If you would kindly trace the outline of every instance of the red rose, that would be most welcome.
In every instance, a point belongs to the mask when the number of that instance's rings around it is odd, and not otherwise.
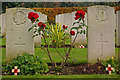
[[[30,12],[28,15],[28,19],[32,19],[33,15],[34,12]]]
[[[34,19],[40,18],[39,17],[37,13],[33,13],[33,15]]]
[[[18,71],[18,69],[14,69],[14,73],[17,73]]]
[[[39,22],[38,25],[43,31],[46,27],[46,24],[41,22]]]
[[[69,27],[64,25],[63,24],[63,29],[67,29]]]
[[[28,19],[32,20],[30,21],[35,21],[35,19],[39,18],[38,14],[33,12],[30,12],[28,15]]]
[[[76,20],[80,18],[79,14],[78,17],[77,15],[74,19]]]
[[[82,10],[78,11],[75,13],[75,16],[79,15],[83,14],[81,15],[85,15],[85,12]]]
[[[38,25],[40,28],[42,26],[42,22],[39,22]]]
[[[44,29],[46,26],[46,24],[44,23],[42,25]]]
[[[76,18],[75,16],[75,20],[76,20],[81,17],[83,20],[85,17],[85,12],[82,10],[78,11],[75,13]]]
[[[74,31],[70,31],[70,34],[74,36],[75,34],[75,32]]]

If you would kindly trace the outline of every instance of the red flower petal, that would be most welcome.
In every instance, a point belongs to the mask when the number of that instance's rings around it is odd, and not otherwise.
[[[74,19],[76,20],[80,18],[79,14],[78,17],[77,15]]]
[[[38,25],[40,28],[42,26],[42,22],[39,22]]]
[[[77,17],[73,18],[76,20],[81,17],[83,20],[85,18],[84,14],[85,16],[85,12],[82,10],[78,11],[75,13],[75,15]]]
[[[35,21],[35,19],[39,18],[38,14],[33,12],[30,12],[28,15],[28,19],[32,20],[30,21]]]
[[[46,27],[46,24],[42,22],[39,22],[38,25],[43,31]]]
[[[65,26],[65,28],[68,28],[68,26]]]
[[[64,25],[63,24],[63,29],[67,29],[69,27]]]
[[[14,69],[14,73],[17,73],[18,71],[18,69]]]
[[[32,19],[34,12],[30,12],[28,15],[28,19]]]
[[[35,19],[39,18],[38,14],[36,13],[33,14]]]
[[[75,32],[74,31],[70,31],[70,33],[73,37],[75,34]]]
[[[46,27],[46,24],[44,22],[42,25],[43,29],[47,28]]]

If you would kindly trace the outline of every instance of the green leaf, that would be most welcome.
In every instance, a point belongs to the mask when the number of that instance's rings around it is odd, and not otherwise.
[[[78,33],[82,34],[82,30]]]
[[[80,26],[79,24],[79,28],[82,28],[81,24]]]
[[[82,19],[83,23],[85,23],[84,18],[83,21]]]
[[[73,27],[69,30],[76,29],[76,30],[80,28],[78,27]]]
[[[36,21],[39,22],[38,18]]]
[[[35,29],[34,34],[37,32]]]
[[[34,22],[34,20],[30,22],[33,24]]]
[[[83,30],[83,34],[85,34],[85,30]]]
[[[74,21],[73,26],[77,23],[78,23],[80,22],[75,22]]]
[[[32,37],[38,36],[38,34],[36,34]]]
[[[30,32],[30,30],[34,27],[32,27],[28,29],[28,32]]]
[[[41,29],[39,27],[38,30],[39,36],[40,34]]]
[[[78,35],[80,32],[77,32]]]
[[[82,18],[80,17],[78,21],[80,22]]]
[[[88,27],[86,24],[83,26]]]

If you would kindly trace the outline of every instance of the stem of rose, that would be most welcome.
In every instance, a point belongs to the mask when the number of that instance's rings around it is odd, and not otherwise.
[[[55,66],[51,57],[48,47],[46,47],[48,54],[50,60],[54,67],[55,67]],[[47,44],[44,31],[43,30],[43,35],[42,35],[44,39],[45,43],[46,44]]]
[[[59,52],[56,48],[55,48],[57,52],[61,57],[61,58],[65,59],[64,58]]]
[[[72,43],[69,48],[68,52],[65,54],[65,58],[64,58],[62,63],[61,63],[60,67],[63,68],[64,65],[67,60],[71,50],[74,43],[77,37],[78,33],[78,29],[77,28],[77,33]]]

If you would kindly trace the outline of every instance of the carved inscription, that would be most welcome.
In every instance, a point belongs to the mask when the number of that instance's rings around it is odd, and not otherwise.
[[[16,24],[17,25],[24,24],[26,22],[26,18],[25,13],[21,11],[16,11],[18,12],[15,12],[13,19],[13,20]]]
[[[96,17],[96,20],[99,22],[108,20],[107,19],[107,12],[106,11],[102,9],[98,9]]]

